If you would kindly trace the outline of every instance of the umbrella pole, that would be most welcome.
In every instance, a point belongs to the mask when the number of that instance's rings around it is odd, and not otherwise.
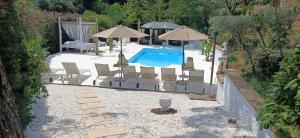
[[[123,54],[122,49],[122,37],[120,37],[120,39],[121,43],[120,41],[121,47],[120,45],[121,49],[121,52],[120,50],[121,56],[120,62],[121,62],[120,65],[121,63],[121,81],[122,79],[122,75],[123,75],[122,71],[122,58]]]
[[[184,50],[184,46],[183,41],[181,41],[182,47],[182,53],[183,51],[182,56],[183,56],[182,59],[182,83],[184,80],[184,55],[185,57]]]

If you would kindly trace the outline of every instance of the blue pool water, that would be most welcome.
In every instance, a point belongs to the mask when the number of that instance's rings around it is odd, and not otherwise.
[[[129,59],[129,63],[139,63],[143,65],[150,66],[154,66],[159,67],[173,65],[181,65],[182,63],[182,50],[163,49],[158,49],[144,48],[141,50],[135,55]]]

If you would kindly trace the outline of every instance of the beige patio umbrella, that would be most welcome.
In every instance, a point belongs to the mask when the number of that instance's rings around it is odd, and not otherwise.
[[[183,50],[182,48],[183,55],[182,60],[182,67],[184,64],[184,48],[183,41],[200,40],[204,40],[208,39],[208,36],[204,34],[190,28],[186,26],[182,26],[177,28],[176,29],[166,33],[159,36],[159,39],[164,40],[176,40],[181,41],[182,46]],[[182,76],[183,74],[183,69],[182,71]]]
[[[94,34],[93,37],[111,38],[119,38],[121,42],[121,49],[120,53],[121,57],[123,55],[122,48],[122,38],[139,38],[143,37],[148,36],[147,34],[143,33],[127,27],[122,25],[117,25],[119,26],[116,26],[107,30]],[[120,57],[121,61],[120,63],[122,63],[122,57],[121,59]]]
[[[117,57],[121,57],[120,60],[120,66],[122,67],[123,52],[122,51],[122,38],[139,38],[143,37],[148,36],[147,34],[143,33],[127,27],[122,25],[118,25],[114,27],[104,31],[94,34],[93,37],[111,38],[119,38],[121,42],[121,46],[120,55]],[[122,74],[121,77],[122,79]]]

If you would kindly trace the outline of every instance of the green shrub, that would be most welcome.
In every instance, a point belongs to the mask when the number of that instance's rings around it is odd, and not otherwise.
[[[87,10],[88,11],[85,11],[82,15],[82,19],[83,21],[92,22],[96,22],[94,21],[99,20],[99,15],[95,12]]]
[[[256,69],[257,73],[262,75],[262,77],[266,77],[269,78],[273,75],[279,70],[280,64],[279,64],[282,59],[281,58],[280,53],[275,51],[269,48],[267,53],[260,49],[257,50],[256,51],[256,58],[255,56]]]
[[[271,86],[272,87],[270,97],[266,99],[264,103],[259,107],[258,115],[258,119],[262,128],[270,128],[276,133],[278,137],[287,137],[299,138],[300,134],[300,74],[300,44],[298,44],[295,49],[292,53],[286,56],[282,63],[280,67],[280,71],[276,73],[273,77],[274,80]]]
[[[210,54],[212,50],[213,47],[211,43],[207,40],[205,41],[203,41],[204,49],[204,53],[206,57],[206,61],[209,61],[210,59]]]
[[[227,58],[228,63],[229,62],[233,62],[237,61],[237,58],[235,54],[229,54]]]

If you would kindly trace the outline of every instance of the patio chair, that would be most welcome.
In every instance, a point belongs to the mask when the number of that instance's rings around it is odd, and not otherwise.
[[[114,47],[119,47],[118,41],[114,40],[113,39],[113,43],[112,41]]]
[[[155,73],[154,67],[142,67],[141,65],[140,69],[141,67],[141,76],[139,82],[141,84],[147,82],[154,82],[154,87],[155,91],[157,89],[159,89],[159,85],[156,78],[157,78],[158,74]]]
[[[194,62],[192,57],[187,57],[187,61],[184,65],[183,63],[183,70],[194,70]]]
[[[64,69],[62,68],[50,68],[49,64],[45,61],[44,64],[45,68],[45,72],[41,73],[42,79],[44,83],[46,80],[50,82],[51,83],[52,83],[54,79],[58,79],[63,77],[65,73],[64,74]]]
[[[175,68],[161,68],[161,76],[163,84],[163,88],[166,89],[168,89],[167,85],[168,86],[169,84],[172,88],[174,85],[175,91],[177,91],[177,87],[176,82],[177,79]]]
[[[107,43],[102,41],[98,40],[98,46],[101,47],[106,47],[107,45]]]
[[[188,87],[188,91],[192,91],[197,92],[202,91],[203,94],[205,92],[204,83],[204,70],[192,70],[194,71],[189,71]],[[196,87],[198,88],[195,90],[191,88],[193,88]],[[200,86],[200,90],[199,88]]]
[[[136,84],[136,88],[139,88],[138,77],[139,77],[139,73],[136,72],[135,66],[126,66],[122,68],[123,75],[125,80],[127,81],[128,80],[135,80]],[[120,85],[121,87],[121,82]]]
[[[90,76],[91,74],[90,70],[86,69],[83,69],[79,70],[76,64],[77,63],[71,62],[62,62],[64,68],[66,72],[66,78],[68,79],[73,79],[73,75],[79,76],[78,77],[78,82],[81,83],[81,79],[80,81],[81,76],[82,76],[87,72],[89,72]],[[69,77],[70,75],[70,78]]]
[[[108,64],[101,64],[95,63],[96,70],[98,75],[96,79],[95,79],[93,83],[94,87],[96,85],[96,81],[99,79],[103,79],[101,80],[108,79],[109,81],[109,86],[112,86],[112,81],[113,75],[114,75],[112,71],[110,71]],[[103,78],[104,77],[106,78]]]

